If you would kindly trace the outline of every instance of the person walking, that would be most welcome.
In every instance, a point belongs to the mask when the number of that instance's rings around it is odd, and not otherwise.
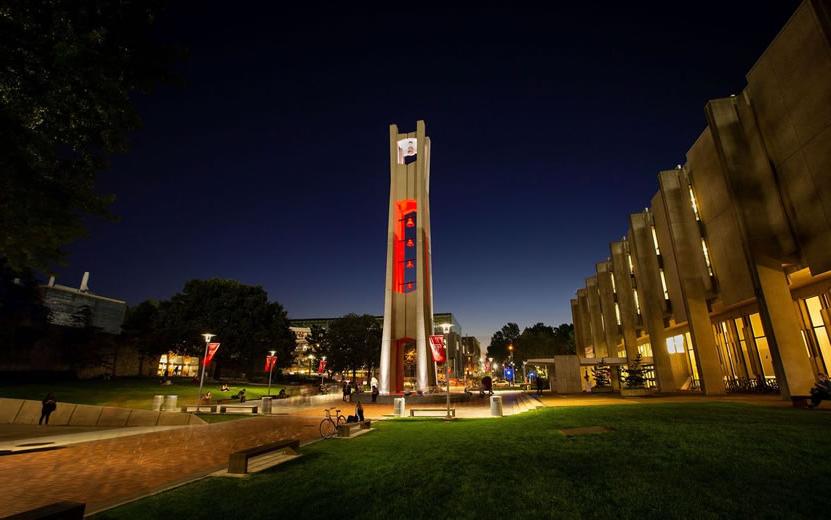
[[[38,424],[41,425],[43,424],[48,425],[49,417],[56,409],[56,400],[53,394],[50,391],[42,401],[42,413]]]
[[[379,392],[377,385],[373,386],[372,385],[372,390],[371,397],[372,403],[376,403],[378,398]]]
[[[537,375],[536,380],[537,396],[541,396],[543,392],[543,381],[542,377],[538,374]]]

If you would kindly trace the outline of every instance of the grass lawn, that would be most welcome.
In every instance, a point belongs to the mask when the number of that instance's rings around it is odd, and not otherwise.
[[[268,518],[490,518],[738,518],[827,517],[831,492],[831,413],[722,403],[549,408],[502,419],[461,420],[449,423],[433,420],[399,420],[379,422],[376,431],[350,441],[328,440],[303,448],[304,457],[245,479],[210,478],[112,510],[95,517],[118,519],[171,518],[263,519]],[[582,426],[613,426],[611,433],[566,438],[556,430]]]
[[[176,394],[180,404],[194,403],[198,397],[199,387],[188,378],[177,379],[173,385],[161,386],[158,378],[120,378],[109,381],[100,380],[72,381],[64,381],[47,384],[43,383],[33,384],[0,384],[0,397],[17,398],[40,400],[49,392],[53,393],[59,401],[74,403],[127,407],[134,408],[151,409],[153,396],[159,394]],[[218,385],[205,383],[205,391],[211,391],[213,399],[227,398],[238,392],[240,388],[246,388],[247,399],[257,399],[268,392],[265,386],[232,386],[230,392],[220,392]],[[272,394],[278,393],[282,385],[272,385]]]

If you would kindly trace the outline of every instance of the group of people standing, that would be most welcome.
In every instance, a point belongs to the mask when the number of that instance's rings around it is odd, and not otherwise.
[[[352,402],[354,393],[355,394],[363,393],[359,385],[353,381],[344,381],[342,384],[342,393],[344,402]],[[377,398],[379,394],[378,383],[377,378],[373,376],[370,381],[371,391],[371,400],[373,403],[377,402]]]

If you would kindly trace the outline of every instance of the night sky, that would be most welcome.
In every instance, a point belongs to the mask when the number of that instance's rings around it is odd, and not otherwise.
[[[491,9],[421,10],[418,3],[401,3],[401,11],[378,11],[355,3],[293,11],[277,2],[177,2],[160,21],[160,37],[189,49],[189,58],[179,67],[183,85],[162,88],[136,101],[145,126],[132,135],[132,149],[100,176],[100,190],[118,195],[113,209],[121,222],[92,221],[89,238],[72,245],[67,267],[59,269],[59,283],[76,286],[83,271],[90,270],[92,291],[134,303],[172,296],[190,278],[222,277],[262,286],[296,318],[336,316],[349,312],[380,314],[383,310],[389,168],[388,125],[396,122],[402,132],[414,131],[416,119],[425,119],[432,142],[431,193],[435,311],[455,313],[465,333],[485,339],[508,320],[521,324],[571,322],[569,300],[608,252],[608,243],[626,233],[627,214],[643,209],[657,190],[656,172],[677,165],[704,127],[705,101],[742,91],[748,70],[798,5],[796,0],[773,1],[690,2],[682,9],[673,2],[559,5],[550,11]]]

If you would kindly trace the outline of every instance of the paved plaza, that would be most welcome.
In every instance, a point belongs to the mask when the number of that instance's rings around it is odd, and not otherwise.
[[[6,446],[49,440],[65,448],[0,456],[0,480],[13,483],[22,475],[27,475],[26,483],[8,488],[0,497],[0,513],[5,515],[27,510],[60,500],[80,501],[87,503],[87,512],[95,512],[190,481],[201,478],[226,467],[229,454],[237,450],[284,438],[298,438],[304,444],[319,439],[318,427],[324,407],[338,407],[346,415],[353,413],[354,405],[332,397],[324,401],[284,406],[276,410],[279,415],[254,417],[220,423],[128,432],[128,428],[104,431],[92,428],[54,427],[45,428],[4,425],[0,438]],[[538,398],[518,392],[501,392],[505,416],[516,414],[539,407],[623,405],[636,406],[644,404],[711,402],[715,399],[693,396],[672,396],[624,399],[619,397],[586,394],[564,396],[546,394]],[[490,417],[489,399],[474,397],[471,401],[453,404],[459,419]],[[779,407],[791,406],[776,396],[729,396],[716,400]],[[392,404],[364,404],[366,416],[376,421],[392,417]],[[429,408],[442,408],[437,403]]]

